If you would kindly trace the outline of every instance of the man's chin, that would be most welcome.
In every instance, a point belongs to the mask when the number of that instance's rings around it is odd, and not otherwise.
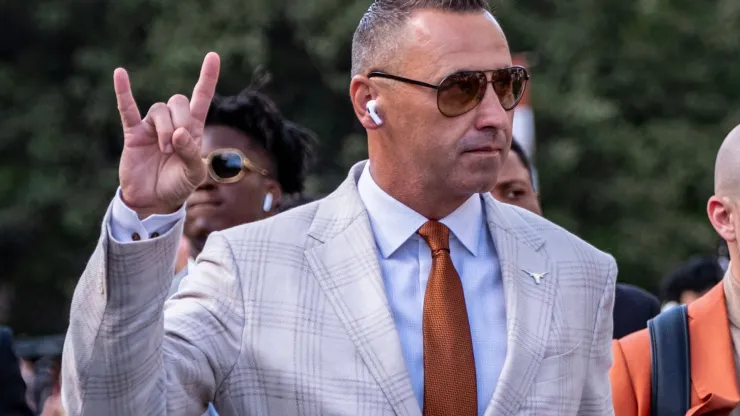
[[[461,176],[457,182],[457,188],[468,194],[483,193],[490,192],[495,186],[499,170],[497,165],[496,168],[492,170],[489,166],[487,169],[471,169],[465,174]]]

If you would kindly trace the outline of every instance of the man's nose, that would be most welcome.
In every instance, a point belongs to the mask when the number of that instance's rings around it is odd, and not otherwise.
[[[481,130],[490,129],[503,130],[511,126],[511,118],[509,113],[503,107],[490,82],[486,86],[486,90],[483,98],[476,109],[476,129]],[[513,109],[509,111],[515,111]]]

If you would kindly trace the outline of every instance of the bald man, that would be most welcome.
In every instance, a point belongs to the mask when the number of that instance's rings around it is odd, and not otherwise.
[[[712,226],[727,243],[730,259],[730,265],[722,281],[706,294],[688,306],[688,322],[690,365],[690,408],[686,414],[691,416],[708,415],[740,415],[738,389],[740,341],[740,250],[738,243],[740,232],[740,158],[740,125],[732,131],[724,141],[718,153],[715,168],[715,193],[708,201],[707,212]],[[610,372],[616,416],[643,416],[668,414],[660,409],[655,413],[651,413],[651,346],[648,330],[643,330],[613,342],[614,364]]]

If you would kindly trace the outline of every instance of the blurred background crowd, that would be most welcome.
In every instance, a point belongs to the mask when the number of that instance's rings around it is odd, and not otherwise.
[[[281,209],[325,195],[339,184],[352,164],[367,157],[366,143],[348,100],[350,38],[370,0],[267,1],[135,0],[96,2],[77,0],[38,0],[0,2],[0,200],[0,251],[4,265],[0,277],[0,324],[12,328],[31,407],[38,413],[58,388],[58,368],[72,290],[98,238],[100,221],[115,190],[122,142],[111,78],[113,68],[126,64],[141,108],[148,108],[155,100],[190,88],[205,52],[214,49],[223,58],[218,94],[236,95],[246,88],[274,101],[280,112],[270,115],[289,119],[315,132],[315,158],[302,191],[283,198]],[[532,77],[526,99],[518,106],[514,133],[523,150],[522,166],[531,168],[531,178],[546,217],[614,256],[619,264],[619,282],[634,285],[659,296],[661,307],[689,302],[720,281],[727,265],[727,252],[706,219],[706,199],[712,192],[713,161],[722,138],[740,120],[740,8],[739,1],[579,0],[497,0],[491,2],[519,63],[527,67]],[[527,191],[512,188],[498,196],[513,203]],[[266,117],[259,110],[246,110],[250,117]]]

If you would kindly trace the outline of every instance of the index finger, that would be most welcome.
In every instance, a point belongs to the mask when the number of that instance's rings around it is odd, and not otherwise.
[[[204,125],[208,110],[214,95],[218,79],[220,68],[220,58],[218,54],[211,52],[205,56],[201,70],[200,77],[194,89],[190,104],[191,115],[201,126]]]
[[[133,96],[128,75],[126,71],[122,68],[117,68],[114,72],[114,87],[116,95],[118,109],[121,117],[122,123],[124,128],[129,128],[137,125],[141,123],[141,116]]]

